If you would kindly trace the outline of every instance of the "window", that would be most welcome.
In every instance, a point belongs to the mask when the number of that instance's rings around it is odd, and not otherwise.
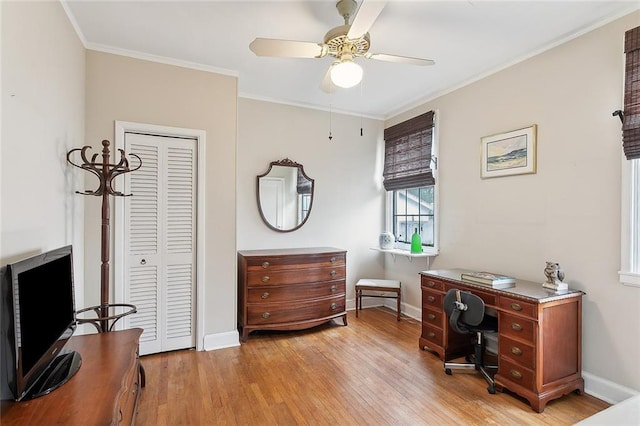
[[[623,125],[623,148],[627,160],[623,166],[622,199],[622,207],[621,264],[620,279],[622,283],[636,286],[640,286],[640,83],[640,26],[626,32],[624,51],[626,55]]]
[[[434,111],[426,113],[386,129],[384,133],[385,143],[384,186],[388,193],[388,229],[396,236],[397,248],[408,249],[410,245],[412,236],[416,230],[420,234],[424,252],[437,255],[437,185],[435,177],[436,153]]]
[[[422,246],[434,247],[434,196],[434,186],[425,186],[425,187],[406,189],[393,191],[393,206],[392,211],[393,229],[393,233],[396,238],[397,242],[410,244],[413,233],[417,230],[421,236]]]

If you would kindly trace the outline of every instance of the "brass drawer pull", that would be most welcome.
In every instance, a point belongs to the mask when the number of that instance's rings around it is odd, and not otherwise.
[[[336,257],[331,257],[330,261],[331,263],[335,263],[336,261]]]
[[[427,332],[427,337],[431,338],[435,337],[435,333],[433,332],[429,332],[428,334]]]
[[[434,314],[430,313],[427,315],[427,319],[431,321],[435,320],[436,316]]]
[[[262,318],[266,319],[270,318],[271,314],[269,312],[265,312],[262,314]]]
[[[332,278],[336,276],[337,274],[338,273],[334,270],[333,269],[330,273],[330,274]]]
[[[331,304],[330,307],[331,310],[335,310],[337,309],[337,305],[335,302]]]
[[[267,299],[270,295],[270,293],[268,292],[264,292],[262,296],[260,297],[263,299]]]
[[[427,301],[429,302],[433,302],[435,301],[435,297],[430,295],[430,296],[427,297]]]
[[[516,347],[511,347],[511,352],[513,355],[520,356],[522,355],[522,350],[520,348]]]
[[[269,276],[263,276],[262,281],[262,282],[266,283],[269,282],[270,278]]]
[[[518,372],[520,371],[515,370],[511,369],[513,370],[510,370],[510,375],[513,377],[517,379],[522,379],[522,373]]]
[[[520,331],[522,330],[522,326],[518,323],[512,323],[511,326],[512,329],[516,331]]]
[[[336,286],[335,284],[331,286],[330,289],[331,292],[335,292],[337,289],[337,284]]]
[[[521,311],[522,310],[522,306],[520,304],[516,303],[511,303],[510,306],[513,310],[517,311]]]
[[[265,261],[265,262],[262,263],[262,268],[266,269],[269,268],[270,264],[270,263]]]
[[[427,286],[432,288],[435,287],[435,283],[432,281],[428,281],[427,284]]]

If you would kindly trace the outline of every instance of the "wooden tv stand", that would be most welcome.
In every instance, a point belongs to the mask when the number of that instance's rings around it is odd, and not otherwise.
[[[79,352],[82,358],[82,364],[78,372],[66,383],[47,395],[24,402],[2,401],[0,422],[3,426],[16,425],[42,425],[55,424],[74,425],[133,424],[135,417],[141,386],[141,370],[138,355],[138,345],[142,329],[136,328],[128,330],[78,336],[73,336],[65,347]]]

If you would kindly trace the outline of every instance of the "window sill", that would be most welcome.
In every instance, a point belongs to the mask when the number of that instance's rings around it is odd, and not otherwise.
[[[619,271],[620,282],[624,285],[636,287],[640,287],[640,274],[635,274],[637,273]]]
[[[395,249],[391,249],[371,248],[371,250],[389,254],[393,257],[395,263],[396,256],[402,256],[407,257],[411,262],[413,258],[426,258],[429,264],[430,257],[434,257],[438,254],[435,250],[422,252],[423,253],[412,253],[408,250]]]

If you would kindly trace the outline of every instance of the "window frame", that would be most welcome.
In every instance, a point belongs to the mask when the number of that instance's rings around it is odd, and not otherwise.
[[[640,159],[630,160],[623,159],[622,172],[622,194],[621,198],[622,202],[621,210],[622,214],[621,227],[621,268],[619,272],[619,279],[622,284],[630,286],[640,287],[640,177]]]
[[[432,139],[431,153],[432,163],[431,168],[435,183],[433,186],[433,195],[434,209],[433,207],[434,237],[433,246],[428,246],[423,244],[423,253],[431,256],[435,256],[439,254],[440,239],[439,226],[440,187],[439,172],[439,111],[434,109]],[[385,214],[385,221],[386,229],[392,232],[394,226],[393,222],[394,218],[394,203],[395,191],[386,191]],[[395,249],[410,251],[410,243],[402,243],[396,242]]]

